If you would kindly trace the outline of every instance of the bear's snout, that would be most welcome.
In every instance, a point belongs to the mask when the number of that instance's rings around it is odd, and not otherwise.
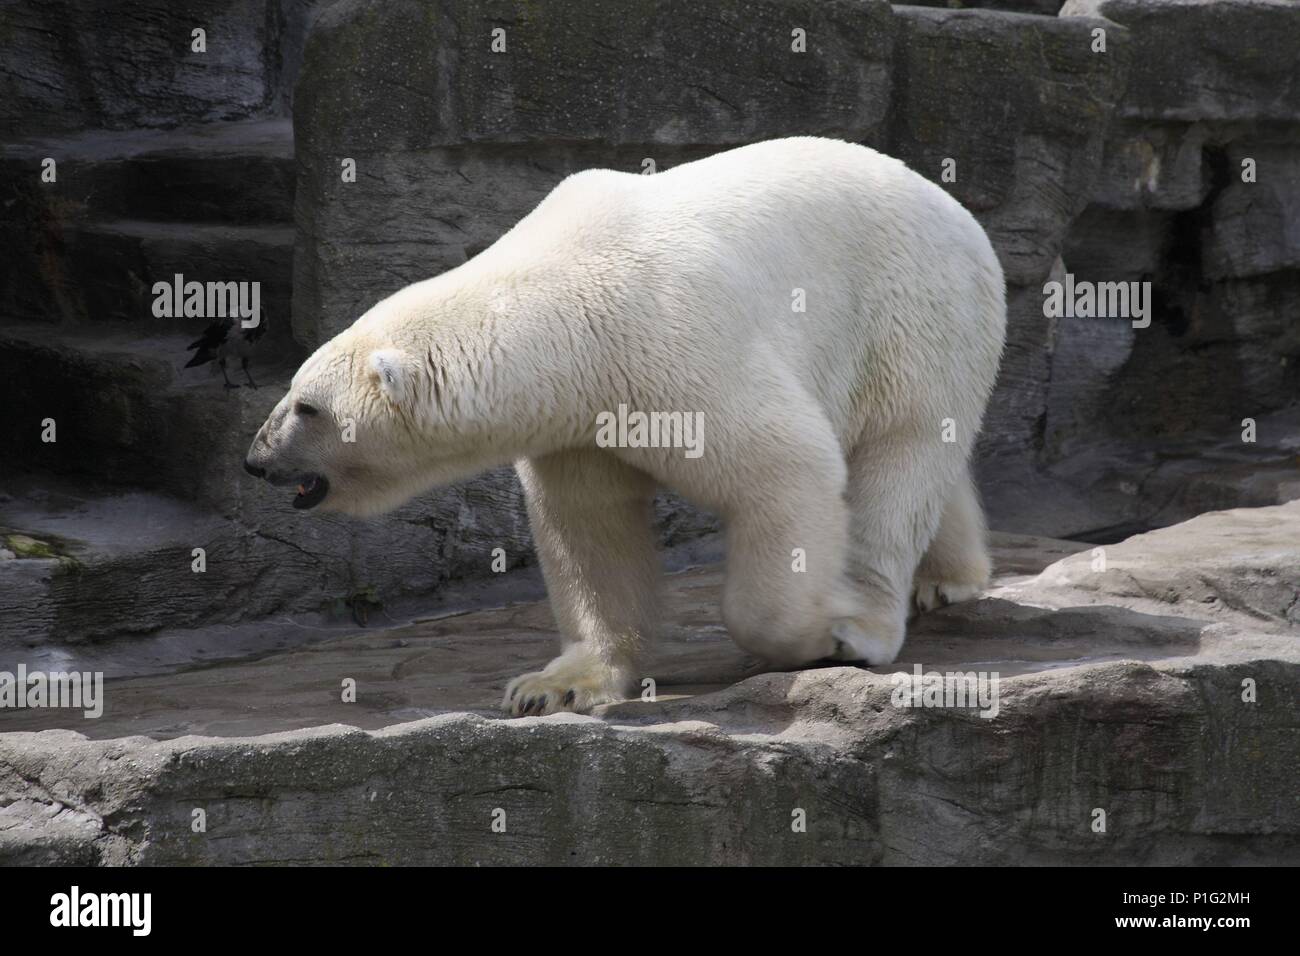
[[[257,478],[265,478],[267,474],[266,469],[258,466],[247,458],[244,462],[244,468],[247,473]]]

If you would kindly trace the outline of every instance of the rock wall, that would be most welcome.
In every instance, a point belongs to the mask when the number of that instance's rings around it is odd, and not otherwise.
[[[1041,440],[1040,464],[1087,490],[1096,516],[1118,523],[1139,517],[1144,506],[1118,488],[1155,465],[1156,451],[1180,441],[1213,445],[1216,438],[1240,434],[1246,418],[1255,419],[1300,397],[1300,226],[1296,217],[1300,193],[1300,79],[1295,66],[1300,42],[1300,5],[1270,0],[1069,0],[1061,17],[1104,17],[1126,29],[1133,55],[1129,79],[1106,134],[1104,156],[1081,215],[1073,223],[1062,249],[1063,267],[1081,280],[1152,282],[1152,327],[1138,330],[1122,320],[1063,318],[1057,322]],[[1129,459],[1124,475],[1113,466],[1119,457]]]
[[[172,127],[183,123],[223,121],[288,111],[306,32],[324,0],[138,0],[126,8],[93,0],[4,0],[0,5],[0,47],[14,67],[0,72],[0,123],[12,124],[21,135],[98,128]],[[197,50],[194,30],[203,30],[203,50]]]
[[[733,145],[800,132],[863,140],[879,139],[890,100],[890,64],[896,23],[885,2],[792,5],[785,0],[724,1],[705,19],[690,0],[634,5],[607,0],[542,8],[524,2],[434,2],[407,0],[382,6],[343,0],[322,15],[308,42],[294,119],[299,162],[294,335],[314,346],[344,328],[377,299],[408,282],[455,266],[502,234],[569,173],[594,165],[639,170],[646,159],[663,168]],[[818,55],[790,53],[790,31],[801,23],[813,39]],[[340,163],[347,157],[358,163],[357,182],[341,182]],[[505,30],[506,54],[491,53],[492,30]],[[370,61],[375,49],[386,50],[382,65]]]

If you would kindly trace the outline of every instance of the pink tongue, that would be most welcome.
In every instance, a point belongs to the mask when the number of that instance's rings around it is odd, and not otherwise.
[[[297,487],[297,492],[300,496],[306,494],[306,489],[304,485],[300,484]]]

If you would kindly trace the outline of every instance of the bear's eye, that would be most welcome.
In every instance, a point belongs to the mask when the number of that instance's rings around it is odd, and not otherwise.
[[[295,414],[305,416],[313,416],[318,414],[318,409],[310,404],[299,401],[294,404]]]

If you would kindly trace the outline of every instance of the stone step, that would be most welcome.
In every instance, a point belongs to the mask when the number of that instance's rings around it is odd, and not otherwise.
[[[169,626],[188,626],[221,619],[221,601],[213,600],[213,591],[229,594],[239,577],[240,566],[230,559],[235,543],[221,519],[177,498],[145,492],[87,494],[69,483],[32,478],[6,478],[0,502],[0,647],[12,655],[14,649],[57,641],[71,643],[146,632]],[[205,548],[209,569],[199,574],[192,569],[192,549]]]
[[[227,390],[214,366],[185,369],[196,328],[169,334],[133,334],[127,329],[0,324],[0,438],[7,450],[4,467],[22,469],[24,478],[0,478],[0,527],[47,544],[52,553],[0,562],[0,639],[52,645],[263,618],[280,613],[348,614],[407,597],[433,594],[450,579],[488,575],[495,547],[505,549],[510,567],[528,560],[529,535],[516,480],[508,470],[499,470],[462,485],[421,496],[388,517],[367,521],[297,511],[291,507],[292,490],[272,487],[246,474],[241,467],[251,438],[285,389],[300,356],[267,353],[251,367],[262,387]],[[208,571],[200,575],[187,570],[195,546],[207,549]],[[54,441],[41,440],[46,420],[53,420]]]
[[[268,331],[249,367],[255,383],[272,387],[227,389],[216,363],[185,369],[193,353],[186,348],[200,335],[206,319],[179,319],[171,333],[138,332],[120,327],[107,329],[29,323],[0,325],[0,399],[8,413],[0,418],[0,434],[17,461],[36,472],[82,476],[118,485],[171,494],[209,505],[225,502],[239,473],[245,447],[282,392],[301,355],[290,343]],[[43,440],[43,421],[54,420],[54,442]],[[229,366],[231,382],[246,382],[238,366]]]
[[[43,215],[56,222],[71,218],[282,223],[292,223],[295,179],[292,122],[287,117],[216,123],[166,130],[94,130],[74,135],[28,139],[0,147],[0,175],[31,207],[27,215]],[[42,160],[55,159],[57,178],[54,183],[41,182]],[[0,215],[12,221],[16,211],[7,207]]]
[[[89,479],[30,474],[0,476],[0,660],[10,669],[20,661],[70,659],[102,644],[106,659],[121,653],[139,666],[142,658],[166,658],[174,644],[196,629],[225,629],[233,649],[208,638],[209,654],[258,653],[257,637],[276,631],[276,645],[291,643],[294,628],[307,640],[331,619],[350,620],[352,594],[344,562],[331,562],[330,546],[316,547],[309,527],[287,528],[264,522],[241,520],[235,501],[229,514],[174,495],[112,487]],[[366,592],[361,614],[367,614],[380,596]],[[357,545],[351,534],[334,535],[346,550]],[[145,650],[133,657],[127,647],[137,644]],[[196,569],[197,549],[202,549],[202,570]],[[294,621],[271,618],[296,614]]]
[[[231,647],[219,647],[213,655],[256,652],[257,635],[276,633],[277,646],[286,646],[286,628],[316,628],[336,621],[381,622],[390,607],[433,597],[452,581],[489,578],[494,547],[505,548],[510,568],[526,563],[530,543],[517,486],[506,472],[493,473],[462,486],[423,496],[385,520],[359,521],[301,513],[290,506],[291,491],[275,489],[246,475],[230,479],[219,503],[177,494],[110,485],[91,476],[44,472],[0,473],[0,664],[74,657],[91,642],[121,649],[138,644],[144,652],[104,650],[105,659],[167,656],[175,643],[197,628],[228,627]],[[203,549],[203,571],[195,570],[195,548]]]
[[[222,502],[206,503],[179,495],[112,486],[86,475],[0,472],[0,670],[77,661],[119,674],[175,669],[179,663],[253,655],[308,643],[340,624],[386,626],[434,611],[486,601],[494,606],[543,595],[537,573],[493,575],[496,548],[504,549],[509,570],[531,565],[531,539],[514,473],[504,468],[451,488],[431,491],[382,519],[356,520],[298,512],[289,505],[290,494],[245,475],[230,479]],[[706,528],[694,528],[674,546],[686,514],[680,501],[663,497],[656,505],[656,529],[670,570],[720,557],[716,536],[699,541]],[[195,548],[204,549],[204,571],[194,570]]]
[[[451,577],[487,575],[494,548],[505,548],[510,567],[526,561],[530,540],[516,481],[508,469],[423,496],[384,519],[364,521],[299,512],[291,507],[292,489],[275,489],[245,473],[242,466],[251,438],[284,392],[303,355],[291,343],[267,333],[249,370],[261,387],[250,388],[237,366],[228,372],[239,388],[227,389],[216,365],[185,368],[205,319],[179,319],[171,331],[44,323],[0,323],[0,438],[7,450],[4,465],[34,476],[22,492],[5,481],[0,486],[16,504],[0,510],[0,524],[36,538],[84,542],[59,561],[60,551],[7,567],[0,589],[6,593],[0,629],[47,645],[276,614],[342,609],[433,593]],[[131,514],[145,525],[156,520],[161,537],[138,540],[125,550],[105,552],[97,544],[117,534],[95,530]],[[80,534],[45,519],[47,488],[60,488],[81,504],[65,524],[91,526]],[[195,547],[205,547],[225,570],[190,580],[175,565]],[[153,609],[149,593],[176,595]],[[47,422],[53,422],[53,441],[43,440]],[[100,596],[117,591],[124,595],[119,603]],[[2,517],[17,507],[17,518]]]
[[[0,148],[0,240],[13,253],[0,264],[0,314],[12,317],[80,322],[113,320],[150,321],[151,285],[178,272],[201,281],[261,281],[266,302],[287,316],[292,283],[294,170],[292,130],[288,120],[257,120],[166,131],[91,132],[78,136],[21,142]],[[40,182],[41,162],[46,157],[56,160],[56,182]]]
[[[40,268],[11,272],[0,298],[10,304],[9,315],[74,322],[129,322],[137,326],[165,331],[175,326],[177,320],[154,316],[154,284],[161,281],[171,284],[178,273],[187,282],[258,282],[260,303],[269,316],[282,317],[276,325],[277,336],[288,339],[292,289],[294,234],[293,226],[115,220],[74,222],[63,226],[60,242],[41,258]]]

